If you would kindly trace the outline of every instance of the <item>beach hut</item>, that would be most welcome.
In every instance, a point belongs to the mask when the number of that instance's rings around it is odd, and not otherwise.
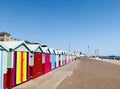
[[[49,48],[50,56],[51,68],[51,69],[55,69],[55,57],[56,59],[55,53],[53,48]]]
[[[72,62],[72,53],[69,53],[69,62]]]
[[[3,44],[2,45],[0,41],[0,89],[7,89],[7,56],[8,50]]]
[[[62,51],[59,50],[58,52],[59,54],[59,66],[62,66],[63,56]]]
[[[62,65],[65,65],[65,51],[61,52],[63,53]]]
[[[59,51],[60,55],[60,66],[64,65],[63,64],[63,52],[61,51]]]
[[[66,62],[67,64],[70,63],[70,53],[67,52],[66,55]]]
[[[73,52],[73,61],[77,60],[76,59],[76,56]]]
[[[69,56],[69,58],[70,62],[74,61],[76,57],[74,53],[70,53]]]
[[[39,44],[29,44],[27,45],[31,51],[30,56],[30,76],[32,79],[37,77],[43,74],[43,70],[42,57],[42,50]]]
[[[62,58],[62,65],[65,65],[66,57],[65,51],[62,52],[63,56],[62,54],[63,57]]]
[[[43,53],[42,54],[43,63],[44,69],[44,73],[46,73],[50,71],[51,70],[50,61],[50,53],[48,49],[48,47],[44,46],[41,47]]]
[[[68,54],[65,50],[65,64],[69,63],[68,62]]]
[[[60,67],[60,63],[61,59],[60,61],[61,57],[61,53],[59,49],[58,52],[58,63]]]
[[[70,63],[72,59],[71,58],[71,53],[68,53],[68,63]]]
[[[59,54],[57,49],[54,50],[56,56],[55,63],[56,68],[59,67]]]
[[[7,85],[8,89],[12,88],[12,87],[20,84],[26,81],[30,80],[30,69],[29,54],[30,50],[29,49],[23,41],[12,41],[8,42],[1,42],[1,44],[3,44],[6,48],[7,46],[8,51],[7,66]]]
[[[72,62],[72,53],[69,53],[69,62]]]
[[[74,61],[73,60],[73,54],[71,52],[69,58],[70,56],[70,62]]]
[[[74,55],[75,54],[71,53],[71,61],[74,61]]]

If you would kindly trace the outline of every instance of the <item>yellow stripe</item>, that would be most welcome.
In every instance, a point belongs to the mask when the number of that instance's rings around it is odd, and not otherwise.
[[[21,82],[21,52],[17,52],[17,60],[16,58],[17,62],[16,75],[16,84],[20,84]]]
[[[27,53],[25,52],[23,52],[23,82],[27,80],[27,76],[26,78],[27,74]]]

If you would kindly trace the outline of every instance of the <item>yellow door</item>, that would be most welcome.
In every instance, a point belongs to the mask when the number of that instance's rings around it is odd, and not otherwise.
[[[23,82],[27,81],[27,66],[28,68],[27,61],[27,52],[17,52],[16,55],[16,83],[17,85]]]

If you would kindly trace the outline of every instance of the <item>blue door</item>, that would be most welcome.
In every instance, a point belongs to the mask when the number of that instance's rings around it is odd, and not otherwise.
[[[3,52],[0,48],[0,89],[3,89],[3,75],[2,70],[3,72],[2,68],[3,58]]]
[[[53,54],[51,54],[51,69],[54,69],[55,67],[55,55]]]

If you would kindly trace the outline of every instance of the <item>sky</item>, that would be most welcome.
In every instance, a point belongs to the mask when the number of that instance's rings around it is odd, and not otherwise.
[[[68,51],[69,49],[69,42],[70,44],[70,51],[72,52],[75,50],[91,55],[95,55],[95,50],[97,50],[98,54],[101,55],[120,55],[120,0],[0,0],[0,32],[4,31],[9,33],[11,34],[13,38],[15,38],[23,40],[27,40],[33,42],[39,42],[43,44],[47,44],[49,48],[54,48]]]

